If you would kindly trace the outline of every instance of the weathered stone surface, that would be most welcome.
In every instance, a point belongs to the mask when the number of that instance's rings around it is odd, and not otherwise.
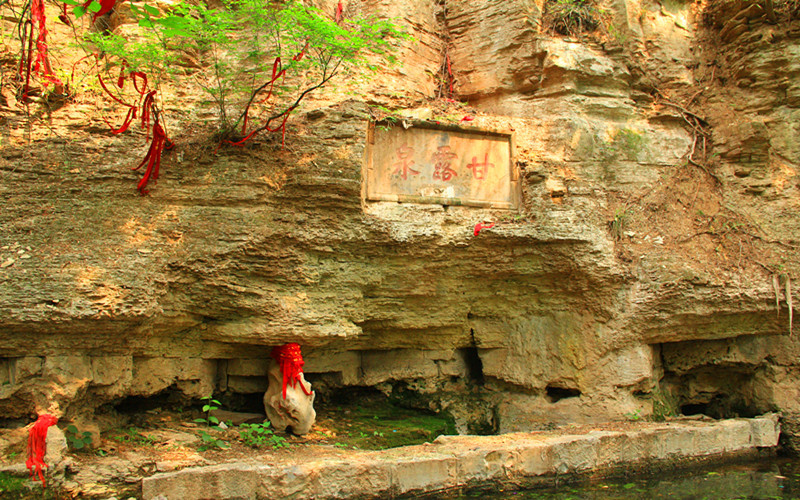
[[[605,32],[557,37],[543,23],[544,3],[523,0],[422,2],[375,0],[348,3],[349,10],[398,18],[414,37],[400,48],[401,67],[382,67],[373,79],[346,78],[334,89],[310,97],[290,120],[285,151],[265,137],[246,149],[222,148],[212,156],[198,137],[197,123],[215,118],[193,83],[163,82],[163,107],[179,149],[165,155],[159,187],[142,199],[132,188],[142,140],[137,134],[101,135],[97,100],[88,89],[60,108],[46,110],[47,124],[26,122],[27,112],[4,86],[0,193],[5,201],[0,220],[0,412],[18,420],[42,411],[77,415],[129,396],[149,396],[174,389],[193,399],[220,392],[263,391],[263,369],[271,347],[295,340],[308,348],[306,371],[346,386],[401,383],[447,402],[446,383],[499,419],[495,427],[511,431],[555,421],[620,419],[630,412],[650,413],[658,385],[677,389],[677,410],[753,414],[769,410],[798,411],[800,339],[789,335],[788,311],[800,267],[794,253],[800,228],[796,201],[800,192],[797,23],[779,12],[774,20],[752,2],[606,2],[610,18]],[[363,202],[361,179],[367,122],[380,106],[405,116],[479,127],[514,130],[522,196],[517,212],[446,206]],[[449,88],[444,62],[451,60],[455,97],[470,101],[464,105],[437,101],[437,88]],[[50,32],[52,51],[72,32],[58,23]],[[119,32],[136,33],[121,9]],[[498,224],[474,236],[473,227],[483,220]],[[337,2],[322,0],[316,3],[328,13]],[[777,306],[772,274],[780,277]]]
[[[44,461],[48,466],[50,468],[58,468],[64,458],[64,454],[68,451],[68,443],[63,431],[57,426],[50,426],[47,430],[45,446],[46,450]]]
[[[316,414],[313,406],[316,395],[311,386],[300,371],[297,381],[285,377],[280,365],[273,360],[268,371],[268,387],[263,399],[265,411],[273,428],[279,431],[291,432],[296,435],[302,435],[308,433],[315,422]]]
[[[216,385],[216,365],[214,361],[197,358],[133,358],[133,368],[130,392],[136,395],[148,395],[155,394],[173,385],[186,395],[197,399],[207,397],[213,393]]]
[[[257,498],[256,494],[258,481],[258,467],[252,465],[238,464],[225,464],[196,469],[185,469],[181,471],[159,474],[150,478],[145,478],[142,482],[142,492],[143,498],[152,499],[162,495],[169,500],[186,499],[216,499],[249,500]]]

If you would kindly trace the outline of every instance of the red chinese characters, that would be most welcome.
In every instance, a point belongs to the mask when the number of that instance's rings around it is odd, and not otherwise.
[[[397,156],[401,161],[394,163],[395,170],[392,172],[392,176],[398,174],[403,180],[407,180],[409,173],[412,175],[419,175],[420,172],[411,168],[415,163],[413,160],[414,149],[406,145],[404,145],[396,150]]]
[[[434,180],[448,181],[458,174],[451,167],[452,161],[458,157],[453,151],[452,153],[450,146],[440,146],[433,155],[432,160],[434,164],[434,171],[432,176]]]
[[[486,153],[483,162],[478,162],[477,158],[475,157],[472,158],[472,162],[465,167],[469,170],[472,170],[474,178],[477,180],[484,180],[488,171],[488,169],[494,167],[494,164],[488,162],[488,153]]]

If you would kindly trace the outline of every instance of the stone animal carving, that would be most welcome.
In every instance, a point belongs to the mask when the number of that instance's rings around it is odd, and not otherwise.
[[[293,434],[300,435],[308,433],[315,421],[316,413],[313,407],[315,393],[311,389],[311,384],[305,380],[302,371],[303,362],[298,344],[287,344],[273,350],[272,357],[268,371],[268,388],[264,396],[265,411],[274,429],[280,431],[290,429]]]

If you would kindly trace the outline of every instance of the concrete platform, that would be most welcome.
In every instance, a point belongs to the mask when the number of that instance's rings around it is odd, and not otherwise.
[[[241,499],[307,498],[330,499],[357,497],[388,497],[414,492],[428,492],[491,481],[509,481],[523,484],[537,478],[559,475],[607,471],[624,467],[645,467],[700,458],[724,459],[760,449],[777,447],[780,428],[776,414],[756,418],[713,421],[675,421],[660,423],[620,424],[620,430],[579,428],[550,432],[517,433],[494,436],[440,436],[434,443],[379,451],[312,450],[290,460],[268,463],[242,462],[221,464],[153,475],[142,480],[142,492],[144,500]]]

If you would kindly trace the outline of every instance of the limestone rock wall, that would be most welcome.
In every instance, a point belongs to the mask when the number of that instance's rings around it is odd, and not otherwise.
[[[546,6],[539,1],[445,1],[427,2],[349,1],[347,9],[397,18],[415,38],[400,48],[401,66],[386,68],[373,80],[350,80],[308,101],[292,119],[285,150],[276,138],[264,137],[245,149],[215,148],[196,133],[196,122],[206,111],[192,89],[166,87],[165,107],[179,148],[165,157],[162,177],[147,198],[135,195],[133,166],[143,139],[134,134],[108,137],[89,97],[81,97],[28,125],[13,96],[4,94],[12,114],[4,121],[0,192],[6,201],[0,219],[0,407],[10,420],[47,409],[71,416],[134,396],[148,396],[173,388],[194,399],[223,391],[246,393],[264,391],[270,347],[293,340],[304,345],[308,378],[324,387],[368,386],[426,394],[431,408],[457,413],[462,431],[475,419],[504,432],[559,421],[593,421],[651,413],[663,391],[673,391],[676,409],[719,412],[797,411],[797,338],[788,334],[787,280],[799,275],[796,254],[798,189],[797,84],[798,20],[746,11],[746,5],[612,0],[607,3],[603,31],[572,37],[554,35],[542,21]],[[362,201],[361,176],[366,127],[377,106],[390,107],[399,115],[454,120],[471,113],[474,125],[515,131],[524,201],[518,212]],[[468,104],[464,107],[436,102],[445,53],[451,59],[455,94]],[[499,224],[474,236],[472,226],[485,219]],[[772,276],[778,280],[778,318]]]

